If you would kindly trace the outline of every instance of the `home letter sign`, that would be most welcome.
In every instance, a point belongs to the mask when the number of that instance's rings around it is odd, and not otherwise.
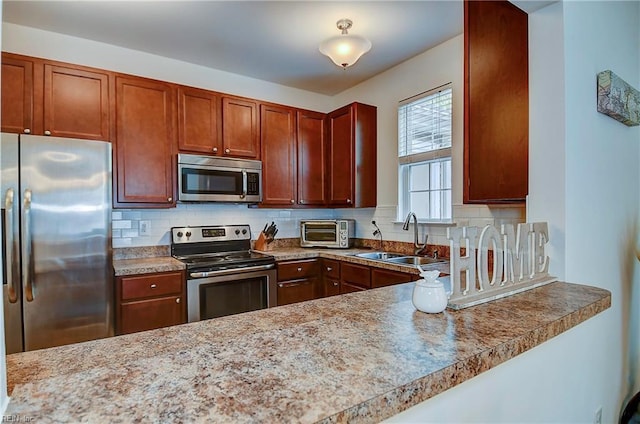
[[[450,272],[451,294],[448,306],[454,309],[460,309],[494,300],[537,287],[558,280],[548,275],[549,259],[545,254],[545,245],[549,240],[547,223],[519,223],[516,228],[512,225],[502,225],[500,229],[488,225],[481,230],[477,227],[457,227],[447,229],[447,237],[450,241]]]

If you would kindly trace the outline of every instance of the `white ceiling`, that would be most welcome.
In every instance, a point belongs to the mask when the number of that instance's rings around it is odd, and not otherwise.
[[[463,9],[461,0],[435,1],[114,1],[21,1],[3,0],[3,21],[84,38],[147,52],[280,84],[329,95],[336,94],[404,61],[462,32]],[[318,45],[323,39],[339,34],[335,24],[340,18],[348,18],[355,22],[350,32],[370,39],[374,47],[353,66],[344,71],[318,52]],[[551,2],[525,1],[517,4],[522,8],[536,9]]]

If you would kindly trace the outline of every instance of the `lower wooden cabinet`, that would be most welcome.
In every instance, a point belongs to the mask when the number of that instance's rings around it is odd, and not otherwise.
[[[384,287],[392,285],[404,283],[417,280],[420,278],[418,275],[411,274],[378,268],[372,268],[371,273],[371,287],[374,288]]]
[[[278,282],[277,289],[277,305],[284,305],[303,301],[312,300],[317,297],[317,278],[308,278],[304,279],[282,282]]]
[[[186,323],[185,275],[183,271],[172,272],[126,276],[116,278],[116,334],[126,334]]]
[[[371,288],[371,267],[363,265],[348,263],[340,263],[340,279],[341,285],[354,286],[363,289]]]

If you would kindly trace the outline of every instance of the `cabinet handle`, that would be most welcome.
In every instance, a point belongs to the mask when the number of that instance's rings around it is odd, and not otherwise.
[[[291,204],[294,204],[295,202],[294,198],[293,200],[292,198],[290,201]]]
[[[157,288],[157,285],[155,284],[151,284],[150,288],[153,289]]]
[[[44,133],[44,135],[49,136],[51,135],[51,131],[47,130],[45,130]]]
[[[23,132],[26,134],[30,134],[31,132],[31,130],[27,128],[26,130],[25,128]]]
[[[280,283],[279,282],[278,287],[283,288],[284,287],[282,283]]]
[[[226,150],[225,148],[225,153],[228,153],[226,154],[230,153],[230,149],[228,147]]]
[[[299,266],[297,269],[298,272],[301,272],[302,270],[301,266],[300,268]]]
[[[176,298],[176,303],[179,304],[180,302],[180,298]]]
[[[300,204],[304,204],[304,200],[300,200],[299,202]]]
[[[172,197],[168,197],[167,200],[168,202],[172,202]]]
[[[332,271],[332,267],[328,267],[326,268],[327,272],[328,272]]]
[[[218,149],[219,148],[215,147],[212,149],[214,153],[217,153]]]
[[[346,202],[350,204],[351,203],[351,199],[347,199]]]
[[[333,282],[333,286],[337,286],[340,284],[337,282]]]

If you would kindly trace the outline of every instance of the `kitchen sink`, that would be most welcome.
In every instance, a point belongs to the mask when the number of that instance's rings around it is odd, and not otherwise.
[[[394,258],[405,257],[405,254],[389,252],[383,252],[377,251],[379,252],[368,252],[355,254],[354,256],[367,259],[378,260],[383,260],[385,261]]]
[[[401,257],[396,257],[388,259],[387,262],[391,262],[400,264],[417,265],[422,265],[447,262],[446,259],[433,258],[429,257],[411,256],[403,256]]]

